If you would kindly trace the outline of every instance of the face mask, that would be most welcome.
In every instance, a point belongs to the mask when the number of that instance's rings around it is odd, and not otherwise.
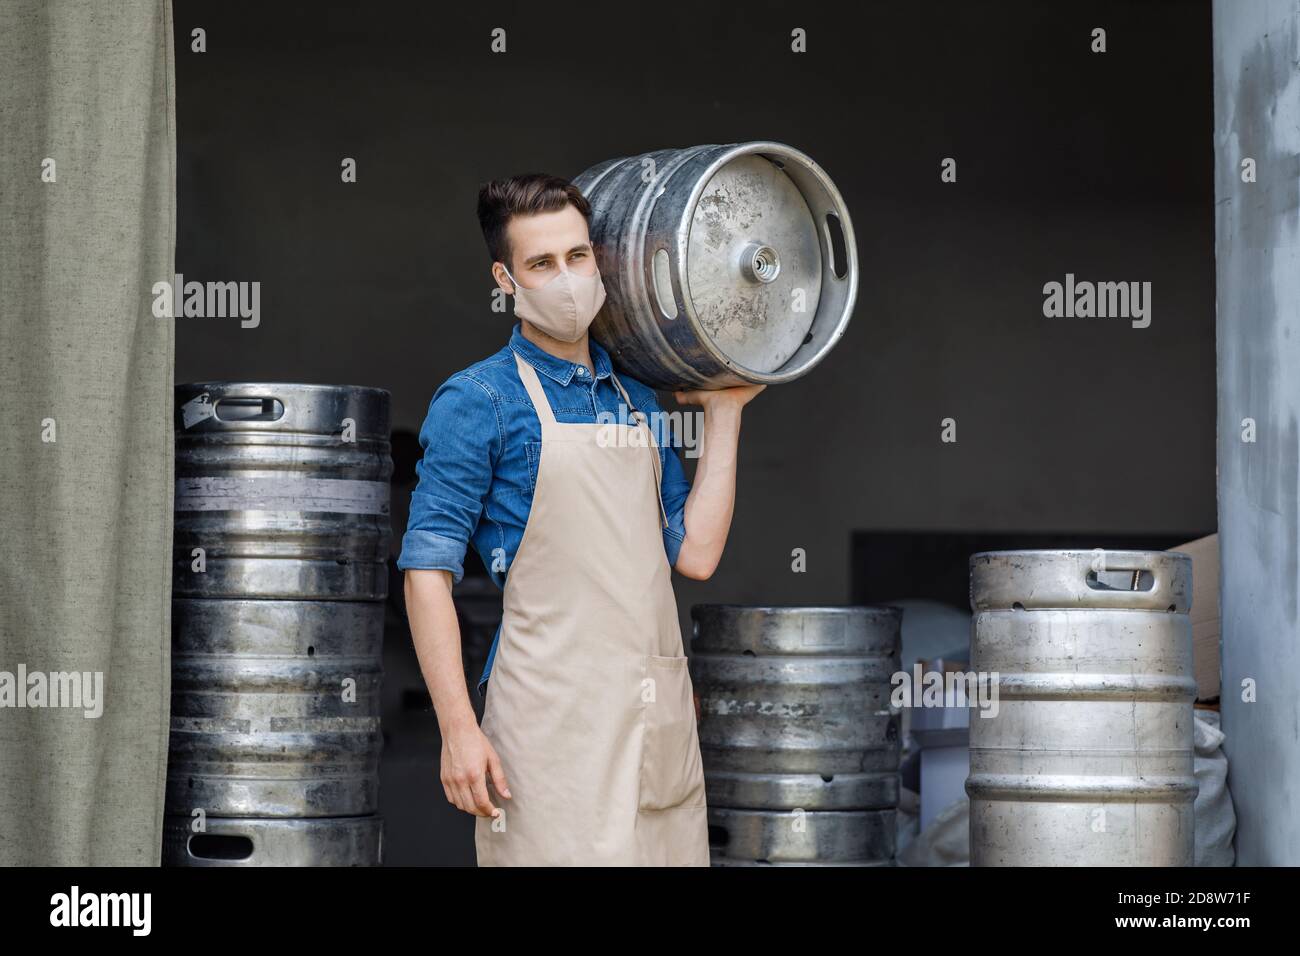
[[[515,315],[529,321],[549,336],[565,342],[576,342],[582,337],[605,301],[606,292],[598,271],[590,276],[579,275],[571,270],[563,271],[539,288],[528,289],[523,286],[505,269],[514,286]]]

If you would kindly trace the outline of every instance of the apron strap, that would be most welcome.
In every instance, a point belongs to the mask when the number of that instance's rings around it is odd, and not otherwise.
[[[663,528],[669,527],[662,499],[662,464],[659,453],[659,447],[643,413],[635,408],[626,390],[617,376],[611,370],[611,377],[629,410],[629,417],[634,419],[638,428],[645,428],[648,439],[648,445],[651,449],[656,485],[656,494],[660,508]]]
[[[515,358],[521,379],[532,402],[541,424],[544,430],[557,423],[548,399],[545,394],[535,369],[516,352]]]

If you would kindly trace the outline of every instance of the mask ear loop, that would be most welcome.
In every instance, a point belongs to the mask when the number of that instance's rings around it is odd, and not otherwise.
[[[611,370],[611,377],[629,409],[629,418],[636,422],[638,429],[644,427],[648,433],[656,484],[656,494],[661,513],[662,524],[664,528],[669,527],[662,499],[662,466],[659,453],[659,446],[644,414],[635,407],[621,382]]]
[[[517,281],[509,271],[503,262],[503,268],[511,282],[513,287],[510,294],[515,295],[520,287]]]

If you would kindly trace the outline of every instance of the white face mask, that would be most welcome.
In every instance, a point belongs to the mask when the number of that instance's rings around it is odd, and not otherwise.
[[[576,342],[582,337],[605,301],[606,292],[598,270],[591,276],[580,275],[571,270],[562,271],[538,289],[524,288],[505,268],[506,274],[514,285],[515,315],[527,320],[549,336],[565,342]]]

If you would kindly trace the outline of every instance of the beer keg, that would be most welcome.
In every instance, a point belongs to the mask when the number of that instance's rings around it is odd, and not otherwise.
[[[692,674],[701,699],[700,740],[710,806],[781,809],[867,809],[895,806],[898,793],[899,717],[890,711],[890,678],[898,668],[901,611],[890,608],[850,607],[773,607],[726,605],[693,606]]]
[[[1198,789],[1193,773],[1193,704],[1195,693],[1190,622],[1191,560],[1178,552],[1095,551],[995,551],[971,557],[972,669],[991,678],[997,704],[995,717],[973,711],[970,722],[970,836],[972,865],[1188,866],[1193,860],[1193,803]]]
[[[168,861],[184,865],[269,865],[377,861],[378,764],[381,751],[380,688],[389,529],[389,395],[381,389],[277,383],[203,383],[176,386],[177,411],[171,728],[166,806],[185,834],[196,810],[206,819],[208,835],[195,844],[217,848],[207,855],[174,845]],[[248,838],[255,848],[237,861],[221,848]]]
[[[379,696],[382,674],[383,605],[357,602],[182,599],[174,601],[171,733],[167,788],[167,806],[225,816],[324,817],[373,813],[377,810],[379,761],[382,745]]]
[[[177,386],[174,595],[205,598],[381,601],[386,597],[391,461],[389,446],[389,395],[384,389],[277,383],[202,383]]]
[[[890,708],[891,677],[898,667],[901,612],[891,608],[849,607],[751,607],[731,605],[698,605],[693,608],[692,673],[701,702],[699,730],[709,808],[712,854],[714,865],[738,865],[744,862],[819,865],[873,865],[891,860],[894,846],[894,809],[898,800],[899,720]]]
[[[593,206],[590,228],[608,298],[591,327],[594,338],[609,350],[617,368],[658,389],[725,387],[742,383],[787,383],[809,372],[838,343],[850,319],[857,292],[858,270],[853,230],[846,205],[828,174],[803,152],[779,143],[761,141],[663,150],[599,163],[573,179]]]

